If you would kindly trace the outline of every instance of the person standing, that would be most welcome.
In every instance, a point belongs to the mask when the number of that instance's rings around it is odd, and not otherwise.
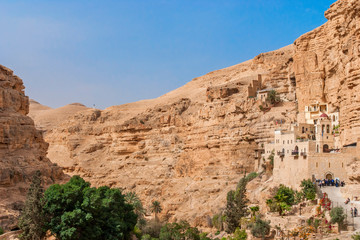
[[[357,217],[358,211],[356,207],[354,207],[354,217]]]

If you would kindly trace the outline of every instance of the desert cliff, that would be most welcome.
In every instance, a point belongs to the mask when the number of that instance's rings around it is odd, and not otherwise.
[[[83,109],[67,119],[56,124],[44,123],[36,113],[31,113],[37,125],[46,131],[45,139],[49,144],[48,158],[62,166],[69,175],[79,174],[96,186],[107,185],[137,192],[143,201],[148,204],[154,200],[160,201],[164,209],[162,217],[173,221],[183,219],[188,220],[194,225],[204,226],[212,215],[218,212],[225,202],[227,192],[234,187],[245,172],[257,171],[261,166],[260,159],[255,157],[255,150],[262,147],[262,143],[272,140],[274,128],[287,128],[297,120],[297,113],[304,112],[305,106],[314,101],[328,102],[331,111],[340,110],[340,130],[342,145],[356,142],[360,131],[359,63],[360,49],[360,2],[355,0],[338,0],[325,14],[328,20],[324,25],[298,38],[293,44],[273,52],[263,53],[248,61],[231,67],[209,73],[194,79],[182,87],[155,99],[115,106],[103,110],[91,109]],[[261,82],[260,89],[275,89],[280,95],[282,102],[275,106],[266,106],[261,100],[254,97],[249,89],[253,89],[257,80]]]
[[[41,132],[36,129],[33,121],[30,117],[26,116],[29,110],[29,102],[28,98],[24,93],[24,86],[22,80],[18,77],[9,69],[0,65],[0,120],[1,124],[0,133],[0,155],[1,159],[0,166],[0,222],[2,227],[11,228],[21,206],[21,202],[25,199],[27,189],[32,177],[36,170],[41,170],[45,184],[51,184],[63,177],[63,173],[60,167],[50,162],[46,156],[48,145],[44,140]]]

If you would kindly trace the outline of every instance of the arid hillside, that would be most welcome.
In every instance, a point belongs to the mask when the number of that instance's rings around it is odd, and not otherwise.
[[[360,2],[356,0],[338,0],[325,14],[329,21],[322,26],[302,36],[293,44],[276,51],[261,54],[246,62],[227,68],[209,73],[194,79],[182,87],[157,98],[113,107],[103,110],[88,109],[78,113],[64,121],[46,125],[35,112],[31,112],[37,126],[42,127],[47,130],[45,138],[50,145],[47,157],[64,168],[69,175],[79,174],[94,185],[107,185],[137,192],[147,205],[154,200],[160,201],[164,209],[162,217],[174,220],[185,219],[196,225],[206,225],[209,217],[218,212],[225,202],[227,192],[234,188],[243,173],[257,170],[259,165],[254,153],[265,142],[271,139],[274,129],[280,127],[286,128],[296,120],[296,113],[304,111],[304,106],[315,100],[328,102],[332,110],[339,109],[343,144],[355,142],[359,133],[359,93],[360,71],[359,66]],[[257,80],[261,80],[260,89],[274,88],[281,95],[282,103],[268,109],[261,100],[254,98],[253,92],[257,90]]]
[[[36,130],[33,120],[26,115],[29,110],[29,102],[28,98],[24,93],[24,86],[22,81],[19,77],[15,76],[11,70],[1,65],[0,66],[0,148],[0,212],[0,224],[7,230],[12,227],[14,223],[22,202],[25,198],[27,189],[36,170],[41,170],[45,184],[51,184],[63,177],[63,173],[60,167],[50,162],[46,156],[48,145],[44,140],[40,131]]]

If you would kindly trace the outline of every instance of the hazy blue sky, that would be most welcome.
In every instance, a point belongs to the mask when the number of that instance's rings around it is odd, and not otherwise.
[[[211,71],[233,65],[249,59],[262,52],[271,51],[290,44],[301,35],[325,23],[324,13],[335,0],[146,0],[100,0],[96,1],[88,0],[31,0],[1,0],[0,5],[1,34],[0,39],[0,63],[10,68],[24,80],[27,96],[54,108],[74,102],[80,102],[88,106],[95,104],[100,108],[156,97],[183,85],[192,79]]]

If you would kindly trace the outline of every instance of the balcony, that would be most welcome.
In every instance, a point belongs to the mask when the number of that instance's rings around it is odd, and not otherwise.
[[[292,151],[292,155],[295,156],[299,156],[299,151]]]
[[[307,153],[305,152],[301,152],[300,155],[304,157],[308,156],[307,155]]]
[[[284,157],[285,155],[285,153],[283,152],[278,152],[277,155],[281,157]]]

